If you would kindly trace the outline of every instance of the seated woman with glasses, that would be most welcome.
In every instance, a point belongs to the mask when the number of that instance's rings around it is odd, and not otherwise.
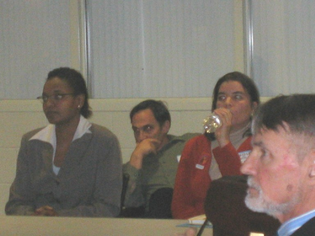
[[[122,186],[122,161],[119,143],[115,135],[106,128],[92,123],[87,120],[92,114],[88,102],[88,94],[85,81],[80,73],[73,69],[67,68],[57,68],[49,73],[41,96],[37,98],[43,102],[43,110],[47,119],[50,124],[43,128],[37,129],[27,133],[22,138],[21,145],[17,161],[17,167],[15,179],[10,189],[10,196],[5,208],[6,215],[62,216],[95,217],[114,217],[120,213],[120,198]]]

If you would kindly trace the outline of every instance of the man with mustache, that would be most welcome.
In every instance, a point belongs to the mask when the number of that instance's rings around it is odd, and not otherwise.
[[[182,150],[187,140],[197,135],[197,133],[187,133],[180,136],[171,135],[169,132],[171,125],[171,115],[166,105],[161,101],[150,99],[141,102],[131,109],[130,115],[130,119],[136,143],[135,148],[131,155],[129,162],[125,163],[123,167],[123,173],[129,175],[129,180],[124,204],[125,208],[121,215],[125,217],[164,218],[172,218],[171,211],[171,203],[176,173]]]
[[[248,186],[247,195],[245,199],[246,206],[253,211],[266,213],[278,219],[282,224],[278,230],[278,236],[302,236],[314,235],[315,229],[315,108],[315,95],[307,94],[297,94],[288,96],[280,96],[270,100],[260,107],[253,121],[252,129],[254,137],[252,141],[253,149],[250,155],[241,168],[241,172],[248,176]]]

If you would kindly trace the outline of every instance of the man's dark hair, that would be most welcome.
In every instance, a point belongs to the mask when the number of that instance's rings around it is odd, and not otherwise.
[[[279,127],[286,128],[284,124],[285,122],[289,128],[291,133],[299,134],[303,134],[309,136],[315,136],[315,94],[295,94],[293,95],[283,95],[273,98],[262,105],[257,111],[254,118],[253,123],[253,134],[259,133],[263,129],[272,130],[277,132]]]
[[[165,121],[169,121],[171,124],[171,117],[169,112],[165,104],[161,101],[154,100],[150,99],[146,100],[141,102],[132,109],[130,113],[130,120],[132,121],[133,116],[140,111],[147,109],[150,109],[152,112],[155,118],[161,127],[165,122]]]

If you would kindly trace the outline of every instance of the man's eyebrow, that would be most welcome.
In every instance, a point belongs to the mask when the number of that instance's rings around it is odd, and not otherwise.
[[[132,126],[133,131],[134,130],[146,128],[154,126],[150,124],[146,124],[148,125],[145,125],[141,127]]]
[[[259,141],[260,142],[252,142],[252,146],[256,146],[263,147],[264,146],[263,142]]]

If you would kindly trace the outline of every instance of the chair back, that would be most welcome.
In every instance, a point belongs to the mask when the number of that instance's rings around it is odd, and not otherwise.
[[[205,212],[208,219],[213,225],[213,236],[248,236],[252,232],[262,233],[266,236],[275,236],[277,231],[281,223],[276,219],[264,213],[253,212],[247,208],[244,201],[247,190],[247,176],[226,176],[211,182],[207,194],[205,204]]]

